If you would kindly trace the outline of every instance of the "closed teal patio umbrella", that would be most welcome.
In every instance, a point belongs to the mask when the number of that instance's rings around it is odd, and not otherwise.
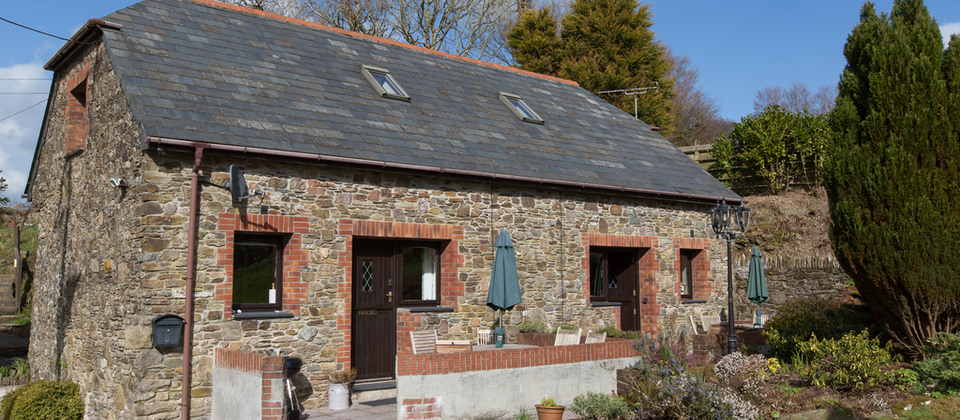
[[[496,249],[494,257],[493,268],[488,292],[487,305],[496,310],[500,310],[500,323],[496,330],[497,347],[502,347],[503,342],[502,315],[504,310],[508,310],[522,302],[516,265],[513,243],[508,232],[504,230],[499,233],[495,245]]]
[[[762,256],[759,247],[753,247],[749,267],[747,297],[751,302],[759,305],[768,300],[768,292],[763,269]],[[754,325],[762,325],[762,312],[758,308]]]
[[[747,298],[752,302],[759,305],[768,300],[768,292],[763,269],[762,256],[759,247],[753,247],[749,267]]]

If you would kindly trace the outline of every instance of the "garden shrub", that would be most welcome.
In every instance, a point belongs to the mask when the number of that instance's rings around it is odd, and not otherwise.
[[[546,333],[550,332],[550,328],[547,324],[541,321],[523,321],[518,326],[519,332],[524,333]]]
[[[24,389],[23,385],[11,391],[4,395],[2,399],[0,399],[0,420],[7,420],[11,418],[10,416],[14,402]]]
[[[634,347],[640,354],[638,362],[631,367],[632,374],[625,384],[628,392],[625,398],[634,411],[635,417],[639,419],[724,419],[743,418],[734,416],[734,402],[741,403],[736,395],[725,399],[721,391],[705,382],[702,375],[691,371],[682,343],[676,343],[672,346],[663,338],[656,340],[641,339],[635,342]]]
[[[27,384],[5,396],[0,404],[5,420],[79,420],[83,418],[83,401],[80,395],[78,385],[71,382],[45,381],[35,381]]]
[[[798,353],[807,363],[796,366],[801,377],[811,380],[814,385],[822,387],[830,387],[842,391],[854,389],[860,391],[873,388],[895,378],[895,372],[884,370],[890,365],[899,361],[899,357],[893,355],[891,343],[881,347],[879,339],[871,338],[867,330],[863,330],[859,333],[849,333],[838,339],[829,338],[821,340],[814,335],[810,340],[800,343]]]
[[[777,364],[770,362],[761,355],[746,355],[742,353],[736,352],[723,357],[714,367],[715,377],[720,385],[725,386],[743,395],[748,400],[761,403],[767,396],[765,385],[765,380],[770,373],[775,373]]]
[[[602,333],[606,332],[608,338],[636,339],[642,338],[642,333],[639,331],[623,331],[619,329],[612,325],[609,325],[605,327],[596,331],[598,333]]]
[[[786,302],[766,324],[762,333],[771,349],[771,355],[783,360],[788,360],[796,353],[799,343],[810,339],[815,332],[819,338],[839,338],[851,331],[859,331],[873,326],[871,313],[866,305],[856,305],[846,304],[838,300],[826,300],[813,297],[808,297]]]
[[[960,390],[960,335],[940,332],[928,341],[932,344],[925,349],[930,356],[926,359],[915,363],[914,368],[919,375],[922,382],[938,391],[955,392]]]
[[[626,402],[622,399],[614,395],[609,395],[593,392],[589,392],[586,394],[576,396],[569,409],[584,419],[593,420],[602,420],[606,419],[613,420],[617,419],[621,417],[626,417],[629,413],[629,408]]]

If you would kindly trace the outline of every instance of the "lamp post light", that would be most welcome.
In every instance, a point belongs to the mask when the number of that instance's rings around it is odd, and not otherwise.
[[[749,224],[750,209],[743,206],[743,202],[735,209],[727,204],[725,199],[721,199],[714,208],[710,210],[711,221],[712,227],[718,239],[722,237],[726,239],[727,245],[727,269],[728,291],[728,324],[729,330],[727,355],[736,352],[736,343],[733,298],[731,240],[744,233]]]

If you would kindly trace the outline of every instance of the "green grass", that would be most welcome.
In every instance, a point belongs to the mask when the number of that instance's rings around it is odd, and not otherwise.
[[[893,412],[901,419],[926,420],[938,420],[955,419],[960,418],[960,396],[949,396],[935,399],[928,404],[924,404],[922,399],[919,398],[905,403],[897,404],[894,408]],[[907,404],[910,404],[910,410],[903,411]]]
[[[13,238],[14,234],[13,230],[8,228],[5,221],[0,228],[0,274],[13,274]],[[37,226],[33,226],[21,231],[21,251],[29,251],[27,262],[28,266],[32,267],[35,262],[35,257],[38,244],[37,238],[38,234],[38,230]]]

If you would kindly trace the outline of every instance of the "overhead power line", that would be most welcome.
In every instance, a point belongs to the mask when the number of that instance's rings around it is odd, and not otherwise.
[[[69,39],[65,38],[45,32],[23,25],[9,20],[2,17],[0,17],[0,20],[28,30],[48,36],[59,39],[65,41],[69,41]]]
[[[6,120],[22,113],[37,106],[46,102],[46,99],[45,99],[41,101],[24,109],[6,117],[0,119],[0,123]]]

